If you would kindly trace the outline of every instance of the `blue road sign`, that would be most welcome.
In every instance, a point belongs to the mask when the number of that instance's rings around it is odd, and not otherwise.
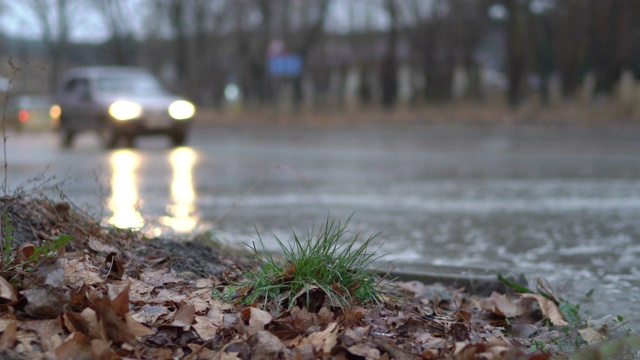
[[[269,72],[272,76],[289,77],[295,77],[300,75],[302,71],[302,58],[298,55],[294,55],[291,54],[287,55],[280,55],[269,58],[268,63],[268,68]]]

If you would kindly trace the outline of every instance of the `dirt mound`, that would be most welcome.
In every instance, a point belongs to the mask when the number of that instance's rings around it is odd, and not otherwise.
[[[69,358],[100,359],[138,358],[143,359],[270,359],[360,358],[375,359],[468,359],[475,358],[498,359],[547,359],[557,352],[558,339],[567,339],[569,331],[557,328],[568,325],[554,302],[539,295],[515,296],[496,294],[482,298],[467,294],[461,289],[432,293],[419,282],[393,283],[404,295],[398,298],[386,297],[384,303],[346,307],[320,301],[315,311],[295,306],[285,309],[272,299],[263,303],[246,304],[239,300],[248,289],[233,288],[252,261],[231,250],[209,244],[206,238],[187,242],[146,238],[136,231],[102,227],[99,222],[77,211],[67,202],[56,202],[43,198],[18,196],[1,198],[3,245],[0,274],[0,359],[65,359]],[[297,296],[325,298],[318,289]]]

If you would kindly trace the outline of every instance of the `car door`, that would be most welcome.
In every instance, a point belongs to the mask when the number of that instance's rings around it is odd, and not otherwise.
[[[63,86],[59,101],[62,111],[62,126],[68,130],[77,131],[95,129],[97,125],[97,119],[95,113],[96,106],[91,93],[90,82],[88,78],[84,77],[76,77],[67,80]]]

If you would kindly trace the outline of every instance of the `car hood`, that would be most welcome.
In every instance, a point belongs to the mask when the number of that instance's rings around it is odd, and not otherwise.
[[[165,109],[173,102],[179,100],[185,100],[179,96],[171,95],[145,96],[117,95],[102,95],[95,100],[102,104],[103,104],[107,107],[116,101],[122,100],[134,102],[139,104],[145,109]]]

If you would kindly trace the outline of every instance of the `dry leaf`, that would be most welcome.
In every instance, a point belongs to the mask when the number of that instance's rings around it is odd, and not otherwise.
[[[489,298],[483,299],[480,302],[481,307],[485,310],[490,312],[496,315],[507,318],[515,318],[523,313],[523,309],[518,307],[511,297],[506,295],[493,292]]]
[[[317,315],[319,321],[319,325],[324,326],[329,324],[335,321],[335,316],[331,310],[330,310],[326,307],[322,307],[318,313]]]
[[[470,339],[470,332],[466,324],[460,322],[456,322],[450,324],[446,332],[447,338],[454,339],[452,340],[458,342],[469,341]]]
[[[78,332],[82,333],[91,339],[97,339],[95,338],[106,340],[107,338],[103,328],[99,325],[96,313],[92,308],[86,308],[80,313],[65,311],[63,315],[63,321],[66,328],[71,332]]]
[[[374,347],[369,344],[357,344],[359,345],[354,345],[347,348],[347,350],[350,354],[358,356],[366,359],[367,360],[376,360],[380,359],[380,351]]]
[[[250,345],[243,341],[234,341],[224,346],[214,357],[214,359],[250,359],[251,350]]]
[[[189,326],[193,323],[195,316],[195,307],[191,304],[183,304],[177,311],[173,316],[169,325],[176,327],[184,327]]]
[[[23,263],[30,262],[30,258],[35,254],[35,251],[36,245],[32,243],[25,243],[24,245],[20,246],[16,252],[16,261],[19,263]]]
[[[0,351],[6,350],[12,348],[17,339],[17,323],[14,321],[7,325],[4,331],[0,337]]]
[[[355,328],[349,328],[345,329],[343,337],[343,341],[345,345],[349,346],[350,345],[355,344],[360,342],[368,336],[371,327],[357,327]]]
[[[224,316],[225,314],[219,309],[217,308],[213,308],[207,313],[206,317],[208,318],[208,322],[209,322],[218,327],[223,327],[224,325]]]
[[[124,263],[120,257],[118,256],[116,252],[111,252],[106,256],[105,261],[103,265],[103,271],[107,271],[108,277],[118,280],[121,280],[125,272]]]
[[[162,268],[156,271],[151,271],[147,270],[140,274],[140,279],[145,283],[150,285],[159,286],[163,286],[167,285],[171,283],[179,283],[185,280],[176,275],[175,271],[166,268]]]
[[[158,294],[151,299],[147,299],[146,302],[152,304],[163,304],[167,302],[176,302],[178,303],[183,301],[186,297],[186,295],[183,295],[173,290],[167,289],[162,289]]]
[[[457,360],[473,360],[480,357],[477,357],[477,355],[483,352],[485,348],[484,344],[472,344],[468,342],[455,342],[454,359]]]
[[[33,289],[24,290],[20,292],[27,300],[27,304],[24,308],[25,312],[31,316],[37,318],[54,318],[58,316],[62,313],[64,305],[70,301],[64,297],[68,297],[68,294],[61,294],[56,289],[52,289],[48,287],[38,287]]]
[[[12,303],[17,301],[17,292],[13,284],[9,283],[4,277],[0,276],[0,298],[7,300]]]
[[[294,337],[287,340],[282,340],[284,339],[276,334],[273,335],[276,335],[281,340],[286,347],[290,348],[297,347],[300,342],[301,342],[303,336],[297,335]]]
[[[254,307],[249,307],[242,310],[242,315],[244,319],[248,318],[248,326],[250,330],[249,333],[254,333],[258,331],[265,330],[265,326],[272,321],[272,316],[268,312],[258,309]]]
[[[463,322],[470,323],[473,314],[470,312],[462,310],[459,310],[455,312],[456,319],[457,318],[463,321]]]
[[[3,332],[6,328],[8,326],[12,323],[16,321],[16,320],[15,316],[8,315],[6,315],[2,317],[4,318],[0,318],[0,332]]]
[[[248,342],[251,347],[251,359],[256,360],[269,360],[279,358],[288,358],[285,356],[280,355],[287,350],[282,342],[274,335],[264,330],[260,330],[250,338]]]
[[[110,304],[116,315],[121,316],[129,312],[129,295],[130,285],[131,284],[127,283],[120,293],[117,295],[115,299],[111,300]]]
[[[89,239],[88,243],[88,247],[95,252],[104,254],[115,253],[119,254],[119,250],[114,246],[106,244],[96,237],[94,236],[90,236]]]
[[[39,339],[37,335],[33,332],[29,331],[22,331],[19,329],[17,333],[17,338],[18,344],[15,345],[14,350],[21,352],[34,352],[34,345],[39,343]]]
[[[134,336],[139,337],[155,334],[154,330],[138,322],[132,318],[132,312],[127,312],[124,316],[126,324],[128,325],[129,329]]]
[[[98,275],[98,268],[89,264],[85,261],[80,261],[80,259],[74,259],[63,264],[65,285],[75,288],[79,288],[83,284],[91,285],[103,282],[104,279]]]
[[[118,356],[116,354],[112,353],[108,343],[101,339],[92,339],[91,342],[92,351],[96,354],[99,359],[122,359]]]
[[[62,336],[66,337],[62,325],[58,319],[48,319],[46,320],[35,320],[25,321],[20,324],[20,330],[35,332],[40,340],[43,350],[44,351],[52,351],[62,343]]]
[[[305,338],[303,342],[307,342],[311,343],[316,353],[319,352],[322,354],[329,354],[337,342],[337,333],[339,328],[337,323],[335,322],[331,324],[323,331],[314,333]]]
[[[112,341],[116,344],[121,344],[134,339],[135,337],[124,320],[119,317],[112,308],[108,299],[102,299],[104,300],[99,302],[93,307],[98,317],[98,322],[103,328],[108,340]]]
[[[101,339],[106,341],[107,337],[103,328],[99,324],[96,312],[90,308],[85,308],[80,314],[86,322],[89,332],[85,335],[91,336],[92,339]]]
[[[240,360],[242,359],[239,354],[240,353],[234,352],[225,352],[219,351],[221,352],[216,353],[213,358],[215,360]]]
[[[130,285],[130,294],[129,292],[130,301],[135,302],[148,302],[151,298],[151,294],[154,289],[154,286],[149,285],[139,280],[131,278],[127,278]]]
[[[195,310],[195,313],[199,315],[203,315],[207,313],[207,311],[210,307],[210,304],[204,300],[199,298],[189,298],[187,301],[191,302],[194,306]],[[210,294],[210,291],[208,291],[208,294]]]
[[[211,359],[214,357],[215,353],[211,350],[201,345],[195,344],[188,344],[188,346],[191,351],[192,352],[181,360],[190,360],[207,359]]]
[[[207,341],[214,338],[216,336],[217,332],[220,328],[212,323],[210,318],[203,316],[195,316],[195,323],[193,327],[196,332],[203,340]]]
[[[579,333],[582,338],[585,342],[590,345],[598,343],[603,341],[607,338],[599,332],[594,329],[590,327],[589,327],[582,329],[578,330]]]
[[[419,281],[410,281],[408,282],[397,282],[396,285],[400,288],[406,291],[410,292],[414,294],[414,296],[420,296],[424,291],[426,287],[425,284]]]
[[[159,317],[170,313],[166,306],[152,305],[143,305],[138,312],[132,315],[133,319],[141,323],[146,324],[151,326],[155,324]]]
[[[64,284],[64,278],[65,272],[63,267],[61,263],[57,261],[53,262],[44,262],[38,265],[34,271],[32,276],[37,279],[40,284],[49,285],[49,286],[59,288]]]
[[[97,354],[94,354],[90,338],[83,334],[78,332],[74,332],[59,346],[54,351],[56,355],[59,359],[72,359],[76,358],[89,359],[94,359],[98,358]]]
[[[220,309],[221,311],[228,310],[233,310],[233,305],[229,303],[224,302],[220,300],[211,298],[210,292],[209,292],[204,300],[209,304],[210,309]]]
[[[558,307],[554,302],[547,298],[541,295],[527,293],[529,294],[522,294],[521,297],[526,298],[533,298],[537,300],[539,304],[544,317],[545,318],[550,320],[553,325],[560,326],[564,326],[569,324],[564,318],[561,313]]]

